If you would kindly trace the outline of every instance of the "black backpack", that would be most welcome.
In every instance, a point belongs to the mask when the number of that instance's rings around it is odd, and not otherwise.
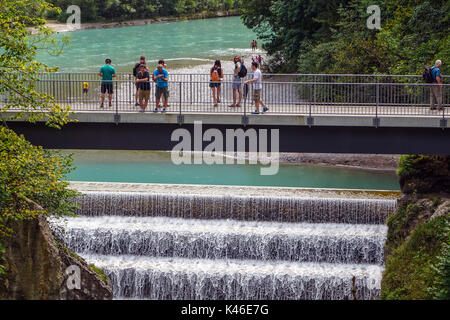
[[[133,76],[136,78],[138,74],[140,65],[140,63],[138,63],[134,66],[133,71]]]
[[[245,78],[247,75],[247,69],[243,63],[242,62],[240,70],[238,74],[239,77],[241,78]]]
[[[435,67],[433,67],[425,68],[425,69],[423,73],[423,79],[425,83],[433,83],[434,81],[434,79],[432,75],[432,69]]]

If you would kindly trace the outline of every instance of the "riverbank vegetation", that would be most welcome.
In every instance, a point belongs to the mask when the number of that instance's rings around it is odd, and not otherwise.
[[[82,22],[123,21],[127,20],[150,19],[162,17],[194,17],[200,14],[207,17],[213,16],[218,12],[226,12],[228,15],[233,14],[239,14],[243,0],[139,0],[48,0],[54,5],[62,9],[60,13],[52,12],[47,16],[62,22],[66,22],[67,18],[73,13],[67,13],[66,10],[70,5],[78,5],[81,10],[81,16]]]
[[[380,0],[375,2],[366,0],[334,0],[330,1],[312,0],[250,0],[243,2],[242,17],[244,23],[255,31],[264,42],[264,47],[274,58],[270,65],[274,71],[309,73],[344,73],[361,74],[365,73],[410,74],[422,74],[424,66],[429,66],[437,59],[445,60],[450,54],[450,2],[445,0],[424,1],[420,0]],[[380,6],[381,29],[368,29],[367,20],[373,13],[367,13],[367,9],[371,4]],[[450,71],[449,64],[444,62],[442,68],[444,75]]]
[[[387,224],[389,228],[385,249],[386,257],[386,268],[383,275],[381,299],[450,299],[449,285],[450,281],[450,254],[449,250],[450,238],[450,176],[448,172],[450,161],[450,156],[404,156],[400,159],[398,172],[404,196],[400,199],[397,212],[388,218]]]
[[[45,49],[57,54],[61,51],[61,42],[53,37],[54,32],[45,25],[46,21],[42,17],[43,12],[61,12],[43,0],[4,0],[1,5],[0,18],[0,96],[8,96],[8,102],[0,107],[0,298],[35,299],[51,299],[62,297],[62,284],[65,268],[72,263],[69,256],[57,250],[54,244],[55,240],[46,219],[49,216],[62,216],[75,214],[76,205],[72,200],[80,194],[68,188],[69,184],[63,179],[73,169],[71,157],[33,145],[24,138],[8,128],[6,120],[19,119],[31,122],[43,121],[56,130],[69,122],[70,108],[58,105],[52,96],[37,90],[37,82],[42,73],[49,73],[57,70],[35,61],[37,51]],[[88,274],[92,272],[92,276],[85,277],[91,284],[103,288],[98,290],[100,296],[111,297],[111,292],[94,272],[86,268]],[[6,111],[12,109],[20,111],[10,117]],[[88,289],[83,295],[89,295]],[[33,31],[28,26],[34,26]],[[66,292],[65,297],[71,296]]]
[[[45,26],[45,20],[38,15],[43,11],[58,11],[45,2],[37,0],[8,0],[0,11],[0,42],[3,53],[0,57],[0,95],[9,96],[8,103],[0,107],[0,112],[7,111],[12,108],[22,111],[15,116],[31,122],[46,121],[48,125],[58,128],[68,122],[69,108],[62,107],[54,103],[54,98],[44,93],[39,92],[36,88],[37,79],[41,73],[51,72],[56,70],[34,61],[38,48],[46,48],[57,51],[57,42],[52,36],[53,32]],[[72,211],[73,207],[69,199],[77,193],[67,189],[68,183],[61,180],[71,169],[71,159],[32,145],[23,138],[6,127],[6,113],[2,113],[0,127],[0,202],[0,236],[6,236],[10,231],[7,226],[9,221],[29,219],[37,216],[50,214],[63,215]],[[35,25],[35,31],[29,31],[28,25]]]

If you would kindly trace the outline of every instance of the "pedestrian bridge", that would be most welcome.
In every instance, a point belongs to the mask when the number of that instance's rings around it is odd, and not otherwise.
[[[253,115],[252,88],[244,95],[240,107],[228,108],[232,102],[231,75],[226,75],[222,83],[221,104],[214,108],[207,75],[171,74],[169,106],[167,113],[153,113],[155,96],[153,87],[147,111],[142,114],[134,104],[134,84],[130,75],[120,75],[115,82],[111,107],[99,108],[99,93],[100,81],[91,74],[52,74],[53,78],[41,79],[40,90],[53,95],[59,104],[72,106],[72,118],[78,121],[67,125],[61,130],[48,128],[43,123],[31,124],[21,121],[9,121],[8,125],[18,132],[23,133],[31,142],[48,148],[89,149],[162,150],[170,150],[179,142],[171,140],[174,130],[182,128],[190,132],[192,136],[201,135],[209,129],[216,129],[226,137],[226,130],[257,130],[266,129],[269,134],[274,130],[279,131],[279,152],[365,153],[392,154],[450,154],[450,132],[449,128],[450,108],[450,88],[448,84],[443,85],[443,110],[429,110],[429,85],[421,83],[419,76],[321,75],[265,75],[262,97],[271,110],[263,115]],[[90,85],[89,95],[83,95],[81,85],[86,80]],[[192,144],[192,150],[200,150],[211,142],[202,140],[201,146]],[[2,116],[14,115],[14,110],[10,110]],[[7,105],[5,99],[2,104]]]

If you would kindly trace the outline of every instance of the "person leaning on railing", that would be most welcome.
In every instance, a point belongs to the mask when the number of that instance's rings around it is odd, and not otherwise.
[[[147,67],[144,63],[139,66],[139,71],[137,75],[136,83],[138,90],[139,102],[140,108],[140,112],[145,112],[145,111],[147,107],[150,95],[150,75]]]
[[[162,112],[165,113],[168,106],[168,99],[169,95],[168,86],[168,73],[166,69],[165,70],[163,64],[158,64],[157,68],[154,72],[152,77],[154,82],[156,82],[156,88],[155,92],[156,102],[156,106],[154,110],[155,114],[159,110],[160,106],[160,101],[162,95],[163,98],[163,107]]]
[[[430,109],[432,110],[436,110],[435,105],[435,101],[437,104],[437,110],[443,110],[442,101],[442,90],[443,86],[442,84],[440,68],[442,64],[441,60],[436,60],[435,65],[431,70],[431,74],[433,79],[433,83],[430,87]]]

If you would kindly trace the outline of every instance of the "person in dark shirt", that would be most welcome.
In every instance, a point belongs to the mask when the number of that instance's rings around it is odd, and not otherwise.
[[[145,56],[141,56],[139,62],[135,64],[134,68],[133,69],[133,76],[137,79],[138,72],[140,71],[140,67],[143,63],[144,65],[146,64],[146,60]],[[139,95],[138,91],[139,91],[138,85],[136,82],[136,87],[135,102],[136,100],[135,106],[139,106]]]
[[[147,107],[150,96],[150,75],[145,64],[141,64],[139,68],[140,70],[137,75],[136,84],[137,85],[139,98],[140,112],[144,112]]]

